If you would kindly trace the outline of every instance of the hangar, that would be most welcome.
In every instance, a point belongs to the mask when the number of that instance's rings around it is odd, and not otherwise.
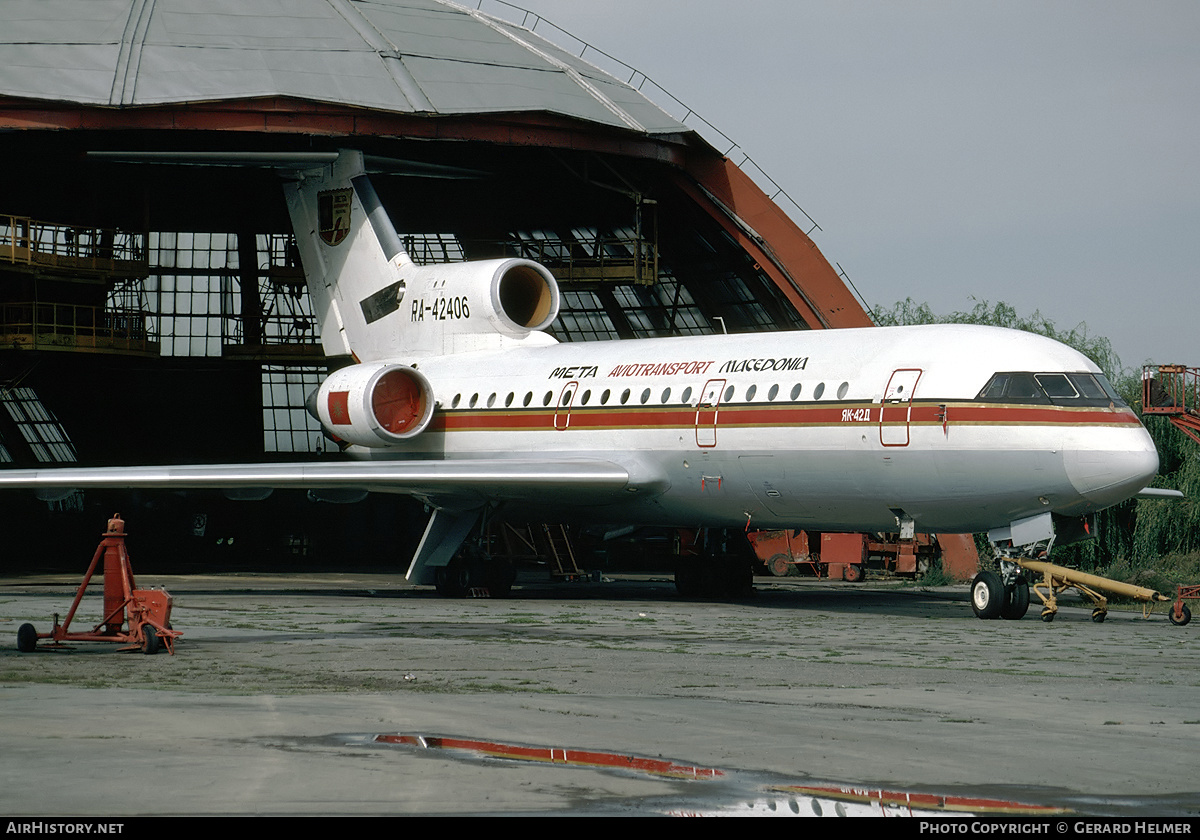
[[[639,72],[509,3],[466,5],[445,0],[172,0],[8,0],[0,40],[0,141],[7,163],[0,178],[0,460],[16,465],[193,463],[331,457],[330,447],[303,408],[304,397],[338,360],[326,359],[315,331],[276,172],[267,161],[355,148],[367,154],[376,188],[418,262],[521,255],[546,264],[560,281],[564,306],[551,331],[561,341],[870,325],[866,312],[800,226],[730,157],[734,144],[701,122]],[[131,502],[156,508],[155,528],[206,550],[239,537],[238,550],[257,560],[349,552],[366,533],[388,554],[423,519],[404,498],[306,513],[303,498],[273,500],[249,515],[222,499],[193,496]],[[89,533],[113,512],[108,497],[76,494],[68,498],[7,503],[40,538]],[[152,524],[126,513],[134,533]]]

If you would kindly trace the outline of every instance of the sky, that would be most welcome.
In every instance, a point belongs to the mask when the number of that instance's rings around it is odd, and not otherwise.
[[[909,297],[941,314],[971,309],[977,301],[1009,303],[1024,317],[1038,311],[1064,330],[1084,325],[1090,335],[1107,337],[1127,368],[1149,362],[1200,365],[1200,91],[1200,2],[1155,0],[1006,0],[1002,2],[931,0],[522,0],[517,4],[637,69],[737,143],[736,161],[747,154],[821,226],[811,236],[829,261],[840,265],[869,305],[886,307]],[[567,48],[572,41],[539,23],[538,32]],[[789,211],[805,231],[812,227],[798,211]]]

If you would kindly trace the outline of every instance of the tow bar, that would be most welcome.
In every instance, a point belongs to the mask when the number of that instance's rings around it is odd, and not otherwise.
[[[1107,599],[1096,590],[1101,590],[1131,598],[1148,604],[1171,601],[1170,597],[1151,589],[1124,583],[1046,562],[1021,558],[1014,561],[1023,568],[1041,575],[1041,580],[1032,582],[1031,587],[1043,604],[1041,619],[1046,622],[1052,622],[1058,610],[1057,594],[1068,589],[1075,589],[1093,606],[1092,620],[1098,623],[1104,621],[1107,616]],[[1149,607],[1143,607],[1144,614],[1149,615]],[[1186,623],[1172,618],[1172,623]]]

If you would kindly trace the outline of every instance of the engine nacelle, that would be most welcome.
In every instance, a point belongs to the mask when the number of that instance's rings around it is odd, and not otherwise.
[[[498,335],[519,339],[547,328],[557,316],[559,307],[559,289],[551,272],[539,263],[521,258],[499,259],[420,266],[408,287],[409,322],[403,332],[424,331],[428,334],[450,336],[472,334],[480,336]],[[435,346],[435,352],[450,351],[450,347]]]
[[[427,427],[432,417],[435,403],[432,389],[426,377],[412,367],[391,363],[358,364],[339,369],[330,374],[316,392],[316,415],[326,430],[346,442],[367,447],[383,447],[400,443],[416,436]]]
[[[559,307],[559,291],[554,277],[543,265],[532,261],[520,259],[502,261],[491,278],[489,301],[495,321],[503,330],[522,334],[526,332],[543,330],[551,324],[557,316]]]

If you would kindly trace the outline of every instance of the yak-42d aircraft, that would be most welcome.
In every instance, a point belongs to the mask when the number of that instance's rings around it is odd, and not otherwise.
[[[287,202],[327,356],[351,361],[328,376],[307,402],[326,432],[345,445],[343,462],[0,471],[0,487],[35,487],[46,493],[91,487],[220,488],[248,496],[274,488],[305,488],[331,499],[369,492],[405,494],[423,500],[433,513],[406,573],[409,580],[458,594],[475,585],[508,588],[511,572],[461,548],[484,516],[500,515],[515,521],[635,524],[708,529],[702,552],[676,578],[682,590],[693,591],[701,579],[748,579],[748,565],[724,544],[746,529],[800,528],[831,531],[987,532],[1004,557],[1023,556],[1093,530],[1095,512],[1140,493],[1157,473],[1158,457],[1149,435],[1091,360],[1058,342],[1023,332],[964,325],[822,330],[560,344],[545,332],[559,313],[557,281],[541,264],[518,258],[419,266],[408,257],[366,174],[362,154],[345,150],[327,164],[284,171]],[[982,599],[1008,600],[1019,582],[1017,565],[1007,561],[1002,575],[976,579]]]

